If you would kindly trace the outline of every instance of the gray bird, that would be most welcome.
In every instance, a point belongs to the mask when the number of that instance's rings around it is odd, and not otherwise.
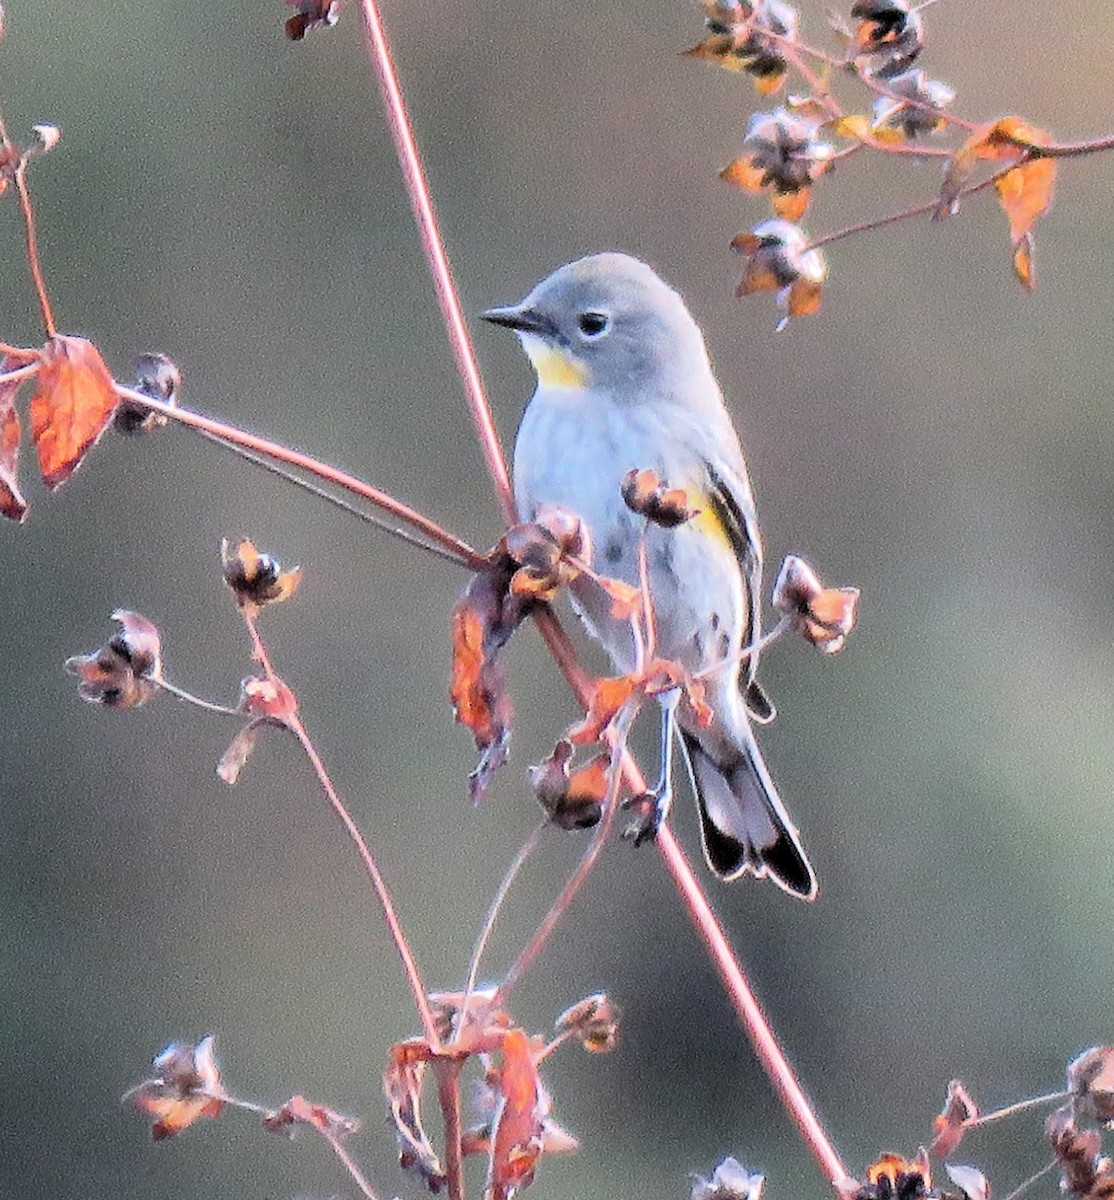
[[[644,537],[659,656],[677,660],[691,673],[700,673],[715,718],[703,729],[679,705],[679,690],[662,695],[662,773],[656,791],[659,822],[670,805],[674,731],[678,732],[698,802],[704,852],[712,872],[727,881],[752,872],[807,900],[817,895],[816,878],[755,742],[752,722],[773,719],[773,708],[754,677],[758,655],[739,653],[759,638],[762,551],[744,456],[710,364],[701,332],[681,298],[644,263],[623,254],[605,252],[567,264],[539,283],[520,304],[487,311],[484,319],[515,330],[536,372],[537,386],[520,423],[514,450],[514,490],[521,519],[532,520],[541,504],[555,504],[576,513],[590,529],[596,572],[639,586],[638,545]],[[621,480],[632,469],[651,469],[669,488],[683,488],[699,513],[674,529],[648,524],[626,506],[621,495]],[[630,623],[613,617],[607,596],[583,578],[571,586],[573,605],[623,674],[636,668],[636,646]]]

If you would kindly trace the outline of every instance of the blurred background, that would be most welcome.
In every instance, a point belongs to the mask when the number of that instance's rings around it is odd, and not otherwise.
[[[717,181],[759,103],[749,81],[679,56],[702,32],[695,4],[418,0],[385,8],[466,310],[513,301],[558,264],[591,250],[618,247],[648,259],[683,292],[701,324],[748,449],[770,563],[799,552],[830,581],[862,587],[861,627],[834,660],[788,640],[768,655],[763,676],[781,711],[762,743],[822,880],[821,902],[807,907],[752,881],[713,889],[714,901],[834,1139],[855,1170],[886,1148],[914,1153],[955,1076],[987,1107],[1058,1087],[1069,1057],[1112,1036],[1114,561],[1110,156],[1062,164],[1056,207],[1037,229],[1039,292],[1026,296],[1011,275],[1005,218],[986,194],[948,223],[905,223],[833,247],[823,313],[775,335],[771,298],[733,299],[739,265],[727,242],[766,210]],[[343,795],[376,849],[430,987],[459,987],[476,931],[504,868],[539,816],[524,776],[577,711],[529,627],[508,656],[518,717],[512,759],[478,812],[466,800],[473,745],[448,710],[449,612],[466,579],[176,428],[150,439],[107,438],[73,480],[48,498],[25,461],[29,522],[0,530],[5,599],[0,671],[0,1195],[6,1200],[349,1196],[355,1191],[325,1147],[306,1135],[288,1144],[235,1113],[152,1148],[143,1120],[117,1103],[168,1040],[214,1033],[229,1088],[268,1104],[298,1092],[365,1118],[352,1146],[382,1196],[421,1193],[397,1168],[379,1089],[386,1049],[418,1026],[365,877],[290,740],[267,735],[234,790],[212,772],[236,725],[165,698],[119,715],[82,704],[60,663],[105,641],[114,607],[134,607],[160,625],[171,679],[229,703],[251,667],[246,636],[219,575],[219,538],[244,533],[306,573],[297,598],[264,617],[264,634]],[[42,121],[62,127],[62,145],[31,170],[45,271],[60,327],[94,338],[120,379],[143,351],[167,351],[184,370],[184,403],[347,467],[487,547],[500,529],[402,189],[354,11],[299,46],[283,40],[286,5],[11,0],[0,58],[0,103],[15,137]],[[626,1011],[620,1049],[602,1059],[568,1048],[546,1065],[557,1119],[583,1139],[577,1157],[543,1162],[533,1196],[682,1196],[727,1153],[768,1174],[770,1200],[829,1194],[758,1069],[653,850],[614,845],[513,1003],[517,1019],[539,1031],[581,995],[607,988]],[[1111,132],[1108,79],[1114,12],[1102,4],[989,0],[931,8],[925,68],[958,89],[957,112],[980,120],[1016,113],[1068,140]],[[939,166],[859,157],[819,189],[807,226],[816,235],[932,196]],[[575,864],[583,839],[552,833],[514,890],[485,967],[503,970]],[[42,341],[14,198],[0,201],[0,336],[28,346]],[[1046,1160],[1038,1115],[971,1137],[956,1157],[984,1166],[1000,1196]],[[501,433],[508,444],[533,379],[513,337],[475,321],[473,331]],[[805,38],[827,42],[822,3],[804,4]],[[678,836],[698,856],[691,803],[677,807]],[[641,730],[637,748],[652,765],[653,733]]]

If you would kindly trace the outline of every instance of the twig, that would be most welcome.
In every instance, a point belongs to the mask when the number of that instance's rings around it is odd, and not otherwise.
[[[57,331],[42,272],[34,218],[29,192],[25,178],[27,163],[26,157],[21,157],[15,169],[14,176],[20,200],[20,206],[25,228],[28,262],[48,338],[56,336]]]
[[[996,1110],[969,1119],[963,1122],[964,1129],[968,1130],[982,1127],[1033,1108],[1065,1099],[1071,1094],[1067,1091],[1059,1091],[1026,1099]]]
[[[164,679],[149,679],[163,690],[181,700],[204,710],[222,714],[243,717],[243,713],[237,709],[205,700],[175,685]]]
[[[439,305],[466,394],[472,418],[478,432],[481,449],[506,522],[513,525],[517,518],[511,482],[466,326],[452,274],[433,209],[431,195],[418,152],[378,6],[375,0],[360,0],[368,52],[381,92],[397,154],[414,217],[431,272]]]
[[[199,434],[215,444],[223,447],[239,457],[304,490],[347,513],[414,547],[455,564],[472,567],[471,563],[462,562],[461,555],[440,544],[418,537],[402,526],[392,524],[373,513],[359,508],[344,498],[336,495],[276,463],[269,461],[263,456],[207,431],[197,430]],[[6,377],[0,376],[0,384]]]
[[[336,791],[329,775],[299,717],[294,714],[287,717],[284,722],[298,740],[309,760],[327,799],[354,845],[370,878],[382,909],[384,918],[402,963],[419,1014],[426,1039],[435,1052],[440,1048],[440,1040],[425,988],[411,950],[402,929],[388,889],[368,845]]]
[[[118,395],[180,423],[199,430],[225,442],[254,451],[336,485],[402,521],[433,542],[443,547],[460,562],[475,571],[486,563],[483,555],[427,517],[386,493],[347,473],[320,461],[311,456],[184,408],[156,400],[144,393],[117,383],[114,387]]]
[[[611,829],[619,806],[618,798],[623,776],[621,768],[628,733],[638,706],[628,701],[616,716],[608,733],[611,750],[611,760],[608,767],[608,785],[601,818],[581,859],[527,945],[521,952],[497,988],[492,1004],[493,1008],[502,1007],[506,997],[541,951],[598,860]]]
[[[1059,1160],[1054,1158],[1048,1163],[1011,1191],[1003,1200],[1019,1200],[1020,1196],[1032,1186],[1054,1170],[1059,1164]]]
[[[454,1044],[459,1042],[467,1022],[471,1000],[475,992],[480,961],[510,889],[526,862],[535,850],[548,823],[544,820],[534,829],[520,848],[506,871],[488,910],[484,924],[478,936],[473,950],[457,1027],[451,1040]]]

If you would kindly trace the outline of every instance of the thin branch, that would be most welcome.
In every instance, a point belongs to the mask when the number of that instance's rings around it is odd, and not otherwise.
[[[155,679],[148,677],[150,681],[156,684],[159,688],[181,700],[204,710],[226,715],[242,717],[245,715],[240,710],[205,700],[175,685],[164,679]]]
[[[506,522],[511,525],[518,519],[510,478],[465,322],[452,274],[434,212],[430,192],[418,152],[378,5],[375,0],[360,0],[368,52],[380,89],[411,207],[431,272],[438,301],[479,439],[482,452]]]
[[[276,463],[269,461],[263,456],[209,432],[197,430],[200,435],[251,463],[349,514],[402,541],[413,547],[455,564],[474,568],[474,564],[463,562],[460,555],[442,545],[418,537],[402,526],[392,524],[374,513],[363,510],[342,497],[336,495]],[[0,375],[0,384],[5,377]]]
[[[35,224],[30,196],[25,177],[27,164],[27,157],[21,157],[15,169],[14,176],[20,200],[20,206],[25,228],[28,262],[48,338],[56,336],[57,330],[46,289],[42,271]]]
[[[1049,1174],[1059,1165],[1059,1161],[1054,1158],[1044,1166],[1012,1190],[1003,1200],[1018,1200],[1024,1192]]]
[[[430,1046],[436,1051],[440,1048],[440,1041],[426,991],[385,882],[368,845],[336,791],[328,773],[300,719],[295,715],[286,718],[285,723],[300,743],[317,777],[322,790],[355,847],[375,890],[388,928],[402,963],[421,1021],[424,1034]]]
[[[117,383],[115,389],[118,395],[181,424],[194,428],[231,444],[251,450],[336,485],[365,500],[416,530],[431,541],[445,548],[463,564],[474,570],[480,569],[487,561],[479,552],[432,520],[397,499],[350,474],[320,461],[311,456],[184,408],[156,400],[144,393]]]
[[[803,252],[823,247],[850,237],[923,215],[938,213],[948,205],[937,196],[931,200],[893,214],[848,226],[836,232],[819,237],[810,242]],[[1019,167],[1021,163],[1015,163],[1001,169],[985,179],[961,189],[952,200],[952,204],[994,185],[997,181]]]
[[[628,733],[638,707],[628,701],[616,716],[608,732],[611,749],[611,760],[608,767],[608,786],[602,809],[602,816],[581,859],[527,945],[520,953],[497,988],[492,1003],[493,1008],[502,1007],[506,997],[546,944],[598,860],[611,829],[619,807],[618,798],[623,776],[621,768]]]
[[[351,1176],[355,1184],[367,1200],[378,1200],[378,1196],[337,1135],[330,1130],[319,1125],[308,1123],[320,1135],[333,1150]],[[194,1094],[216,1100],[235,1108],[266,1118],[273,1114],[273,1110],[263,1105],[205,1089],[194,1089]]]
[[[449,1200],[464,1200],[464,1176],[462,1138],[463,1128],[460,1097],[459,1076],[464,1061],[441,1058],[433,1063],[437,1079],[439,1106],[442,1114],[445,1157],[445,1171]]]
[[[1002,140],[1008,141],[1029,152],[1029,158],[1081,157],[1114,149],[1114,135],[1091,140],[1068,143],[1056,143],[1045,145],[1039,145],[1016,136],[1002,135]]]
[[[1028,1110],[1065,1099],[1071,1094],[1067,1091],[1059,1091],[1023,1100],[997,1110],[974,1117],[963,1122],[963,1127],[967,1130],[979,1128]]]
[[[39,361],[35,360],[19,368],[0,375],[0,385],[8,385],[22,381],[37,374],[40,367]],[[0,354],[8,356],[8,348],[0,346]]]
[[[475,993],[480,963],[490,937],[510,889],[527,861],[535,850],[548,823],[544,820],[534,829],[520,848],[506,871],[488,910],[484,924],[474,946],[458,1022],[452,1038],[452,1043],[458,1043],[467,1024],[471,999]]]

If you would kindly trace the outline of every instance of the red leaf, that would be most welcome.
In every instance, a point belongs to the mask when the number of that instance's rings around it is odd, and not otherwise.
[[[510,593],[510,583],[518,569],[518,563],[505,553],[496,555],[473,579],[454,609],[452,620],[453,657],[450,696],[456,719],[471,730],[481,757],[469,779],[473,802],[479,802],[496,772],[507,760],[513,712],[499,652],[533,601]]]
[[[978,1116],[978,1108],[961,1083],[954,1079],[949,1085],[945,1104],[940,1114],[934,1118],[933,1127],[934,1135],[932,1143],[929,1149],[931,1154],[940,1158],[949,1158],[958,1147],[962,1139],[968,1121]]]
[[[58,335],[50,339],[42,349],[37,391],[31,402],[30,415],[32,436],[38,451],[41,473],[48,488],[53,489],[68,479],[109,423],[118,403],[113,380],[96,347],[84,338]]]
[[[0,514],[21,523],[26,515],[27,505],[18,486],[17,469],[20,434],[20,422],[14,402],[22,380],[14,382],[0,382]],[[0,375],[9,372],[21,365],[8,356],[0,360]]]
[[[543,1148],[543,1123],[546,1104],[530,1040],[522,1030],[514,1028],[507,1031],[503,1039],[501,1064],[498,1073],[497,1087],[500,1097],[500,1106],[493,1133],[489,1177],[485,1200],[508,1200],[533,1181],[536,1165]]]
[[[420,1110],[420,1090],[426,1064],[434,1058],[428,1044],[419,1038],[392,1046],[384,1078],[384,1090],[387,1097],[391,1117],[400,1145],[400,1167],[416,1170],[424,1180],[430,1191],[439,1192],[448,1180],[422,1125]]]

